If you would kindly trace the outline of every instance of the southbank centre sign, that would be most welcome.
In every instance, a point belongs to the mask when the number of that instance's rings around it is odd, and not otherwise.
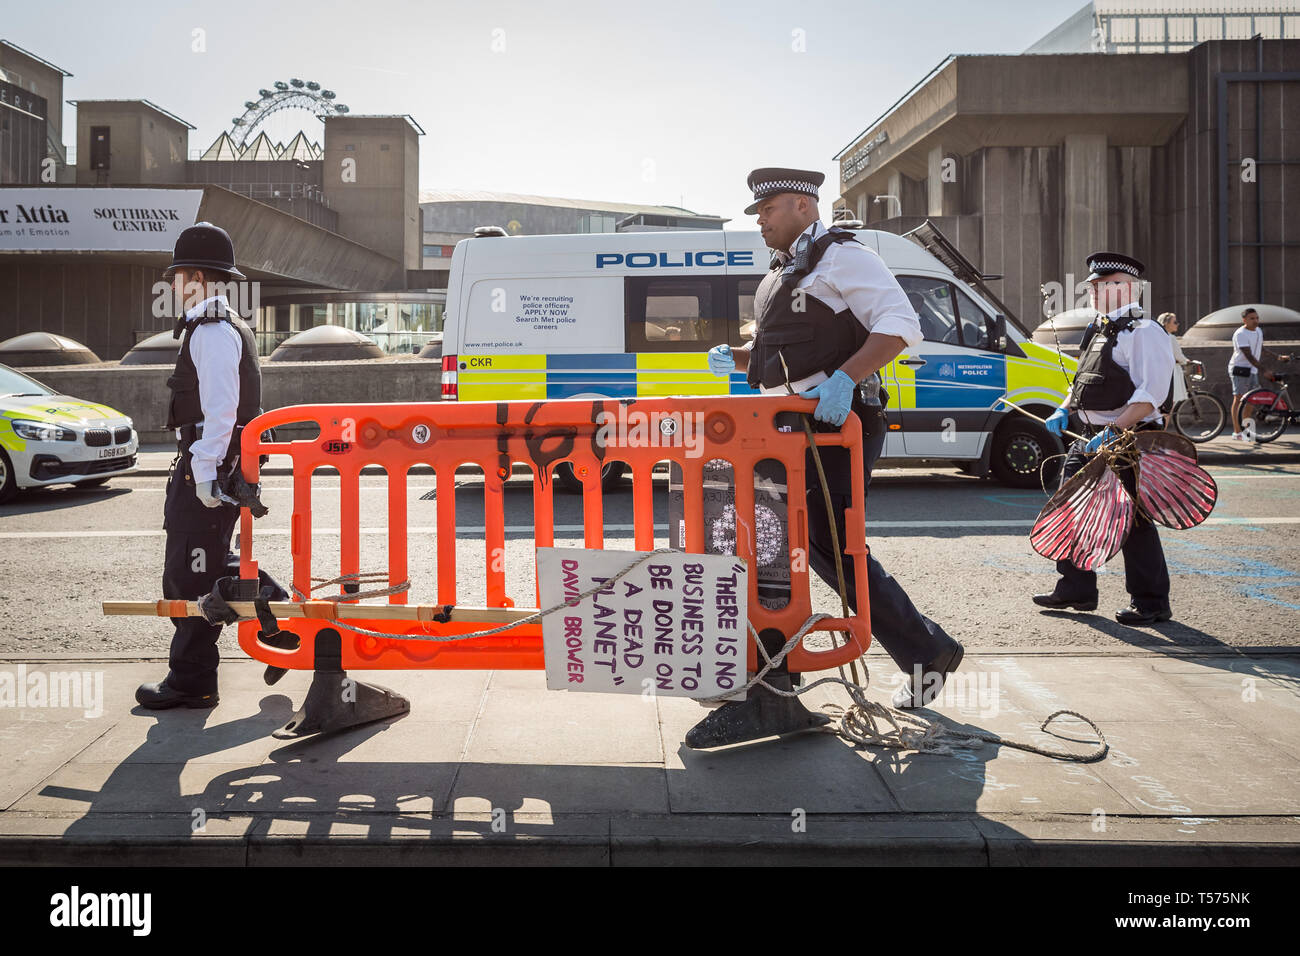
[[[203,190],[95,187],[17,187],[0,189],[0,251],[82,251],[171,252],[181,230],[195,223]]]

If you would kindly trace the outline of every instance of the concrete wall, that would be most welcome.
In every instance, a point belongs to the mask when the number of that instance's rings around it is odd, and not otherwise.
[[[301,363],[262,363],[263,408],[267,410],[293,405],[324,403],[423,402],[441,400],[441,374],[440,361],[395,357],[364,361]],[[171,366],[121,366],[106,364],[93,366],[23,369],[24,373],[59,392],[107,405],[131,417],[143,444],[174,443],[174,434],[164,429],[169,397],[166,381],[172,370]]]
[[[941,198],[945,208],[955,209],[954,214],[925,216],[925,206],[912,215],[871,220],[870,227],[902,234],[929,218],[969,260],[986,273],[1004,275],[1004,279],[991,282],[990,287],[1003,301],[1012,314],[1032,331],[1042,320],[1040,284],[1051,281],[1064,283],[1065,277],[1061,270],[1061,148],[1029,148],[986,148],[958,160],[955,183],[940,184],[943,190],[954,190]],[[1075,268],[1075,279],[1083,275]]]
[[[400,263],[376,250],[340,235],[313,227],[290,214],[215,186],[206,186],[198,213],[199,219],[215,223],[228,231],[235,245],[237,262],[246,274],[290,278],[297,284],[339,289],[363,289],[375,291],[404,288],[405,272]]]
[[[85,345],[104,360],[119,359],[145,332],[164,330],[170,321],[153,317],[153,284],[159,281],[161,266],[133,265],[100,261],[93,257],[55,262],[35,255],[14,261],[9,257],[0,257],[0,340],[31,331],[44,331],[67,336]]]

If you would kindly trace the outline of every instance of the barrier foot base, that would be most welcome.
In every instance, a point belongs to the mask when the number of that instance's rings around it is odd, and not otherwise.
[[[686,734],[685,745],[693,749],[703,749],[723,746],[780,735],[819,729],[832,720],[826,715],[809,711],[796,697],[782,697],[760,686],[749,689],[746,700],[727,702],[706,716]],[[789,675],[772,672],[764,679],[778,689],[790,691],[794,685]]]
[[[350,679],[341,667],[339,634],[335,631],[322,629],[316,636],[316,667],[312,681],[302,706],[286,724],[271,735],[275,738],[285,740],[330,733],[405,714],[410,711],[410,701],[389,689]]]

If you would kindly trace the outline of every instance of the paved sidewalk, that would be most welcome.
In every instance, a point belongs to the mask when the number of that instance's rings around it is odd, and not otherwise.
[[[1232,441],[1230,437],[1220,437],[1198,447],[1198,459],[1201,464],[1222,465],[1248,464],[1266,462],[1271,464],[1300,463],[1300,431],[1292,430],[1270,443],[1258,445]],[[167,445],[144,445],[140,450],[135,474],[153,476],[166,476],[175,453],[175,447]],[[292,474],[288,456],[277,455],[271,457],[267,465],[262,471],[262,475],[283,476]],[[432,474],[432,469],[416,465],[411,472]],[[367,472],[382,473],[380,468],[368,468]],[[882,467],[890,467],[887,461]]]
[[[260,664],[241,657],[222,663],[221,704],[214,710],[145,711],[132,701],[137,684],[165,674],[165,661],[80,658],[0,661],[0,680],[27,692],[0,698],[0,863],[88,864],[575,863],[838,863],[1010,865],[1300,864],[1300,656],[1295,649],[1212,653],[1149,649],[1090,652],[1071,647],[1009,654],[972,648],[938,711],[949,722],[1081,753],[1089,750],[1090,731],[1070,718],[1054,725],[1065,741],[1037,731],[1039,720],[1062,707],[1095,719],[1112,746],[1106,760],[1091,764],[1060,762],[995,744],[951,756],[864,750],[823,732],[707,752],[687,751],[682,737],[707,711],[693,700],[547,692],[541,672],[358,672],[355,677],[395,689],[413,702],[410,715],[327,737],[284,743],[269,736],[301,703],[311,675],[297,671],[267,688]],[[103,684],[100,708],[33,706],[32,687],[63,688],[54,672],[87,672]],[[873,699],[886,700],[893,670],[873,647]],[[816,688],[804,697],[811,706],[845,698],[836,688]]]

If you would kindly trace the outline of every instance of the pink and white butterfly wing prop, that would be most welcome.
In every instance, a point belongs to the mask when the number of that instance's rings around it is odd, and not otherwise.
[[[1195,446],[1183,436],[1165,432],[1147,431],[1136,434],[1135,441],[1141,454],[1138,461],[1136,487],[1139,507],[1152,520],[1169,528],[1181,530],[1193,527],[1203,522],[1211,513],[1217,500],[1217,486],[1212,477],[1198,465]]]
[[[1054,560],[1068,560],[1081,570],[1092,571],[1119,552],[1131,528],[1135,507],[1133,500],[1102,456],[1097,456],[1073,476],[1049,499],[1036,520],[1030,536],[1031,544],[1037,553]]]

